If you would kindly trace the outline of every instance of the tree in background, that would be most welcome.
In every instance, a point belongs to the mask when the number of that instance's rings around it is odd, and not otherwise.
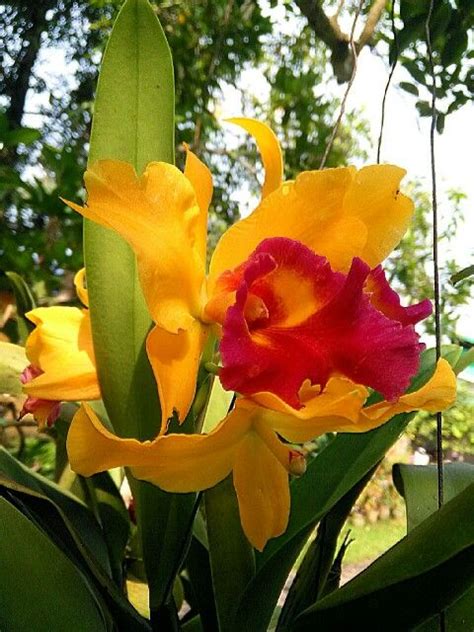
[[[338,111],[338,102],[321,89],[333,74],[341,83],[350,77],[353,62],[348,32],[340,25],[352,22],[359,4],[299,0],[264,3],[215,0],[169,1],[155,4],[173,52],[176,76],[178,163],[183,163],[182,141],[188,142],[212,168],[216,187],[210,221],[213,236],[235,220],[246,203],[237,193],[245,189],[249,201],[256,188],[255,149],[247,138],[242,147],[228,149],[219,117],[221,97],[230,85],[243,113],[267,119],[277,132],[285,150],[286,177],[292,177],[298,170],[318,168]],[[0,9],[0,60],[4,114],[0,118],[1,157],[0,186],[2,237],[0,248],[3,269],[14,269],[36,285],[37,292],[44,297],[56,295],[60,287],[70,284],[71,272],[81,266],[82,219],[61,203],[59,196],[74,200],[81,196],[94,90],[102,48],[122,0],[46,0],[40,3],[18,0],[4,3]],[[397,32],[394,38],[390,4],[376,0],[363,3],[360,19],[361,28],[356,45],[357,52],[368,45],[393,60],[395,52],[422,91],[430,86],[422,40],[427,2],[402,3],[395,21]],[[436,2],[433,17],[436,62],[445,112],[456,110],[473,92],[465,59],[471,54],[466,37],[457,38],[469,22],[472,11],[465,3],[451,4]],[[416,186],[417,208],[416,226],[394,259],[391,274],[407,287],[408,298],[429,294],[429,201]],[[348,112],[329,155],[327,167],[365,157],[363,147],[367,145],[367,124],[357,112]],[[466,285],[453,289],[445,285],[444,330],[453,337],[458,305],[464,302],[469,292]],[[267,85],[267,95],[260,100],[248,93],[243,73],[249,69]],[[50,77],[44,71],[60,56],[68,67],[67,77],[57,72]],[[36,129],[24,128],[26,103],[33,103]],[[452,202],[452,222],[459,222],[459,199]],[[281,29],[281,22],[294,21],[294,29]],[[448,261],[445,272],[451,273],[456,263]]]

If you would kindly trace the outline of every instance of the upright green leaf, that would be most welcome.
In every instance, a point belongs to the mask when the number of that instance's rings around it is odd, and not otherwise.
[[[395,464],[393,468],[393,478],[397,491],[404,497],[407,507],[407,527],[410,532],[430,515],[438,509],[438,482],[436,465],[425,465]],[[471,484],[474,483],[474,465],[467,463],[446,463],[443,468],[444,474],[443,479],[444,497],[445,501],[449,501]]]
[[[114,26],[102,63],[96,99],[92,131],[89,163],[102,159],[116,159],[130,162],[139,173],[149,161],[174,162],[174,91],[172,59],[163,31],[147,0],[127,0],[122,8]],[[151,324],[137,276],[135,257],[126,243],[117,234],[86,220],[85,225],[85,255],[94,345],[102,394],[108,415],[118,435],[146,440],[155,436],[160,426],[160,412],[156,386],[145,350],[145,340]],[[176,570],[176,556],[181,549],[193,504],[193,495],[174,496],[164,493],[150,485],[130,480],[137,505],[137,515],[150,590],[152,610],[157,609],[171,586],[169,574]]]
[[[0,499],[0,629],[7,631],[35,630],[35,632],[50,632],[54,630],[68,630],[68,632],[82,632],[87,629],[96,632],[112,630],[108,616],[90,590],[81,573],[63,553],[29,520],[17,509],[3,498]]]
[[[255,574],[255,558],[253,549],[242,530],[237,499],[230,475],[226,479],[204,493],[207,523],[207,529],[209,545],[209,552],[216,607],[219,623],[219,629],[223,632],[231,629],[232,623],[238,604],[238,599]]]
[[[174,161],[174,88],[171,55],[161,27],[147,0],[127,0],[116,21],[103,59],[96,97],[90,149],[89,164],[101,159],[115,159],[130,162],[139,173],[150,160]],[[160,426],[159,406],[156,386],[146,354],[144,344],[151,322],[137,277],[135,256],[122,238],[115,233],[92,222],[85,221],[85,255],[95,351],[103,397],[109,417],[116,432],[122,436],[150,439],[155,436]]]

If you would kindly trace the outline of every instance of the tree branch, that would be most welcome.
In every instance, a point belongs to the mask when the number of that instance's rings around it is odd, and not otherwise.
[[[23,47],[15,62],[15,66],[11,74],[15,80],[6,82],[4,94],[10,98],[10,103],[6,111],[7,118],[11,127],[15,128],[21,125],[26,97],[34,64],[37,58],[41,45],[41,38],[43,31],[47,28],[46,13],[55,5],[51,0],[26,5],[23,9],[27,26],[22,37]]]
[[[385,9],[388,0],[375,0],[368,13],[365,25],[356,45],[358,52],[370,41],[377,25]]]
[[[350,80],[354,65],[354,55],[349,43],[350,37],[342,31],[337,20],[343,3],[339,3],[336,15],[328,17],[322,7],[323,0],[294,0],[315,34],[331,51],[331,63],[338,83],[344,83]],[[387,0],[374,0],[368,13],[365,25],[359,38],[355,45],[357,53],[370,41],[377,25],[385,9]]]
[[[348,59],[352,57],[349,45],[349,37],[341,31],[337,21],[337,17],[330,18],[324,13],[319,0],[294,0],[302,13],[307,19],[310,26],[318,38],[327,45],[331,52],[331,60],[337,80],[340,84],[349,80],[352,70],[352,62],[349,69],[346,68]]]

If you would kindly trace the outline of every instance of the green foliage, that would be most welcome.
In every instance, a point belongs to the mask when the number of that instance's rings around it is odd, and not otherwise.
[[[330,62],[328,53],[309,28],[304,28],[304,23],[302,19],[296,34],[281,33],[280,36],[269,41],[265,49],[266,57],[262,65],[263,72],[269,84],[270,92],[268,102],[256,105],[258,115],[269,122],[281,140],[284,152],[286,178],[292,179],[301,171],[318,169],[331,133],[339,108],[339,101],[333,98],[322,88],[327,80],[327,68]],[[363,159],[367,157],[362,145],[368,136],[368,124],[359,112],[348,112],[347,118],[340,127],[328,159],[326,166],[340,166],[348,163],[355,158]],[[286,63],[276,64],[275,59],[284,59]]]
[[[8,546],[2,545],[0,557],[3,589],[0,598],[0,624],[3,629],[35,629],[41,632],[52,630],[67,629],[72,632],[87,629],[105,632],[111,628],[104,612],[89,589],[80,572],[72,563],[39,528],[4,498],[0,498],[0,508],[2,516],[2,541],[8,542]],[[26,584],[34,585],[35,589],[35,599],[24,599],[24,589]],[[57,607],[56,587],[61,586],[61,608]],[[21,549],[22,555],[17,555]]]
[[[14,30],[16,37],[3,39],[4,52],[17,62],[8,68],[4,105],[10,127],[19,125],[14,116],[23,114],[20,75],[30,86],[30,90],[45,97],[37,119],[42,138],[27,151],[24,145],[5,155],[7,165],[0,170],[0,200],[3,204],[1,252],[3,268],[18,271],[30,284],[45,283],[45,295],[55,294],[71,281],[65,271],[75,271],[82,265],[81,218],[61,202],[60,197],[77,201],[82,195],[82,179],[89,139],[93,92],[97,77],[99,60],[122,0],[50,0],[35,11],[28,6],[7,5],[4,27]],[[286,150],[287,174],[318,166],[337,107],[337,101],[323,96],[317,88],[323,81],[327,58],[319,42],[306,30],[300,39],[280,31],[258,3],[202,0],[190,3],[181,1],[154,4],[172,50],[176,83],[176,118],[179,165],[183,162],[182,140],[188,142],[212,169],[215,188],[210,214],[211,249],[224,229],[238,218],[241,209],[236,197],[258,163],[254,144],[246,139],[242,147],[228,151],[223,137],[227,131],[218,120],[220,103],[226,86],[236,87],[242,95],[242,111],[263,116],[275,125]],[[55,51],[67,60],[71,75],[61,85],[50,85],[41,78],[41,66],[29,68],[19,50],[28,45],[35,60],[43,49]],[[354,116],[339,134],[328,164],[341,164],[359,153],[357,136],[365,137],[365,124]],[[271,88],[270,102],[264,105],[251,102],[239,87],[242,71],[253,68]],[[275,69],[275,55],[285,55],[286,64]],[[258,190],[255,181],[249,190]]]
[[[391,473],[393,460],[386,457],[382,462],[369,482],[355,503],[348,521],[349,526],[362,526],[366,524],[373,524],[377,522],[392,519],[400,519],[404,513],[403,504],[398,493],[396,491],[392,481]]]
[[[402,242],[387,260],[385,266],[390,281],[400,294],[412,302],[417,302],[427,298],[433,299],[433,280],[431,234],[432,230],[431,215],[431,202],[428,194],[422,188],[420,184],[415,182],[410,185],[407,192],[414,201],[415,209],[413,220]],[[472,286],[466,283],[453,286],[448,280],[458,267],[452,255],[441,264],[441,284],[443,289],[440,303],[441,319],[441,328],[445,336],[451,340],[456,340],[456,326],[459,315],[459,307],[467,302],[472,295]],[[448,253],[450,245],[457,230],[462,224],[463,219],[461,204],[466,196],[461,192],[453,190],[448,192],[447,198],[443,203],[445,221],[438,239]],[[428,334],[434,334],[434,318],[422,322]]]
[[[443,413],[443,449],[447,458],[458,458],[464,455],[474,455],[474,403],[473,388],[470,383],[459,380],[458,385],[458,395],[456,403],[449,409]],[[423,447],[433,459],[436,452],[436,417],[421,410],[407,428],[407,433],[414,447]]]
[[[430,29],[433,52],[433,59],[436,69],[436,94],[438,99],[437,126],[438,133],[443,131],[446,116],[470,102],[474,96],[474,78],[471,61],[474,54],[472,39],[472,26],[474,19],[474,7],[472,2],[460,0],[449,2],[445,0],[435,0],[430,25]],[[390,60],[397,56],[401,64],[412,77],[414,83],[402,82],[399,86],[417,96],[417,108],[420,116],[431,116],[431,101],[432,79],[427,50],[425,29],[430,3],[423,0],[411,0],[397,3],[400,8],[400,15],[403,25],[398,31],[396,41],[393,36],[392,26],[387,12],[381,28],[381,35],[390,45]]]
[[[474,526],[469,517],[474,497],[474,484],[470,486],[431,516],[351,582],[308,609],[298,617],[291,629],[297,631],[320,629],[325,630],[341,629],[349,619],[354,627],[372,632],[380,629],[380,621],[384,621],[384,629],[392,631],[413,629],[453,603],[472,586],[474,578]],[[464,572],[459,572],[460,563]]]

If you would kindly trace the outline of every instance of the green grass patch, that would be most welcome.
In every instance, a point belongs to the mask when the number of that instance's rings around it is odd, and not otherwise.
[[[344,564],[356,564],[375,559],[382,554],[406,535],[406,525],[405,520],[387,520],[361,526],[350,526],[350,536],[353,541],[349,546],[344,557]],[[349,529],[344,527],[339,544],[341,543],[343,537]]]

